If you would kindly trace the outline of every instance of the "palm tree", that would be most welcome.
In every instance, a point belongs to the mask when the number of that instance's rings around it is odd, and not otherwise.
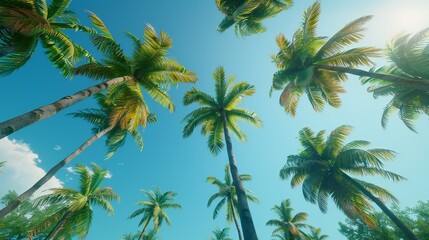
[[[262,21],[276,15],[280,12],[289,8],[292,4],[292,0],[216,0],[216,4],[219,10],[225,16],[217,28],[218,31],[223,32],[235,24],[235,33],[244,36],[263,32],[267,29],[262,25]]]
[[[282,34],[277,35],[276,42],[280,49],[277,55],[273,56],[273,60],[279,70],[273,76],[272,90],[282,90],[279,102],[284,108],[287,113],[294,117],[300,97],[305,93],[315,111],[321,111],[326,103],[334,107],[339,107],[341,101],[338,94],[345,92],[341,83],[347,80],[347,73],[362,76],[372,77],[422,90],[429,91],[429,84],[417,79],[401,76],[361,70],[356,68],[360,66],[370,66],[374,64],[369,57],[376,57],[380,56],[380,50],[372,47],[358,47],[347,50],[343,50],[345,47],[358,42],[363,36],[362,31],[364,30],[363,26],[372,16],[366,16],[352,21],[328,39],[316,35],[316,30],[318,21],[320,14],[320,3],[317,1],[305,11],[301,28],[298,29],[293,36],[292,41],[288,41]]]
[[[393,151],[379,148],[375,149],[364,149],[369,145],[369,141],[359,140],[353,141],[344,145],[345,137],[351,133],[352,127],[344,125],[332,131],[325,142],[324,135],[325,131],[321,131],[316,135],[308,128],[302,129],[299,134],[299,139],[304,149],[299,154],[288,156],[286,165],[280,170],[280,178],[285,179],[291,178],[291,183],[292,187],[302,184],[304,198],[312,203],[317,203],[322,212],[327,212],[327,200],[331,196],[338,208],[344,212],[349,218],[354,219],[358,217],[370,227],[375,227],[375,222],[370,213],[372,207],[366,199],[369,199],[378,205],[389,218],[398,226],[408,239],[417,239],[410,229],[391,211],[385,205],[382,200],[387,200],[397,203],[397,199],[387,190],[376,185],[351,177],[348,173],[364,176],[368,175],[373,176],[380,176],[395,181],[400,181],[406,179],[399,175],[383,169],[383,160],[392,160],[395,154]]]
[[[90,96],[114,85],[124,82],[132,82],[129,84],[143,87],[148,95],[163,106],[168,108],[170,111],[174,111],[174,105],[170,97],[167,92],[170,86],[180,83],[188,83],[196,81],[196,75],[192,72],[187,70],[177,62],[166,57],[167,51],[171,47],[172,41],[165,32],[161,32],[160,37],[151,26],[147,26],[144,31],[144,40],[141,41],[133,35],[128,34],[134,43],[134,52],[132,57],[127,57],[119,45],[114,39],[101,20],[95,14],[91,13],[90,17],[93,23],[100,29],[101,33],[91,35],[91,39],[96,48],[102,52],[107,58],[101,62],[93,62],[89,64],[81,66],[74,70],[74,74],[87,76],[91,78],[100,79],[110,79],[69,96],[63,98],[51,104],[46,105],[9,120],[0,123],[0,139],[16,131],[39,121],[47,118],[57,113],[65,108],[77,103]]]
[[[121,240],[138,240],[141,233],[142,232],[138,232],[135,234],[128,234],[123,236]],[[156,232],[152,230],[151,229],[143,238],[143,240],[157,240],[158,238],[158,236],[156,236]]]
[[[225,80],[225,73],[223,67],[218,67],[213,74],[215,81],[215,88],[216,96],[214,97],[194,88],[187,92],[184,97],[183,101],[186,106],[195,102],[199,104],[201,107],[191,112],[185,116],[186,124],[183,131],[183,136],[186,137],[190,136],[198,125],[201,125],[203,135],[209,135],[208,144],[210,151],[214,154],[218,154],[224,146],[223,133],[226,142],[230,169],[237,196],[237,202],[240,219],[245,240],[256,240],[257,237],[248,203],[245,189],[239,177],[238,170],[232,148],[232,145],[229,131],[232,131],[239,140],[244,141],[247,137],[239,128],[237,124],[237,120],[243,120],[257,126],[263,125],[256,114],[245,109],[236,107],[241,101],[244,96],[252,96],[255,91],[254,86],[243,81],[233,86],[234,78],[230,77],[228,81]]]
[[[232,240],[234,239],[230,238],[228,232],[229,232],[229,228],[223,228],[222,230],[218,228],[213,231],[214,237],[211,237],[210,240]]]
[[[171,225],[171,221],[167,214],[166,214],[165,210],[169,208],[181,208],[181,205],[174,202],[174,198],[177,194],[170,191],[162,193],[158,187],[155,192],[150,190],[143,190],[148,200],[144,202],[137,202],[138,205],[142,205],[143,207],[133,212],[129,217],[129,219],[136,217],[140,215],[143,215],[139,223],[140,227],[143,223],[143,228],[141,233],[138,239],[143,240],[145,236],[145,230],[152,219],[154,233],[158,232],[164,220],[169,225]]]
[[[392,64],[375,70],[376,73],[388,74],[406,77],[420,80],[423,83],[429,83],[429,51],[427,51],[429,44],[429,27],[413,35],[408,34],[395,36],[387,47],[387,55]],[[362,84],[369,83],[372,85],[368,88],[368,92],[372,92],[374,97],[383,96],[392,96],[392,100],[388,103],[383,112],[381,122],[383,127],[386,127],[388,119],[393,113],[399,110],[399,117],[410,130],[415,131],[413,121],[421,114],[429,115],[429,91],[422,89],[417,89],[406,85],[388,82],[380,79],[367,77],[362,79]]]
[[[311,229],[311,231],[310,240],[324,240],[328,238],[330,236],[323,234],[321,234],[321,228],[313,229],[315,228]]]
[[[143,140],[137,128],[139,124],[145,126],[147,122],[151,123],[156,122],[156,116],[149,114],[141,94],[135,87],[128,87],[128,83],[124,83],[116,86],[106,95],[100,93],[96,94],[96,99],[101,109],[87,109],[70,115],[86,120],[94,125],[92,131],[94,135],[86,141],[78,148],[61,161],[54,166],[40,179],[31,187],[23,193],[15,200],[0,210],[0,219],[4,218],[5,216],[19,205],[53,177],[60,169],[71,161],[81,153],[94,142],[107,134],[106,144],[108,148],[107,158],[111,157],[116,150],[125,143],[126,135],[131,134],[141,151],[143,147]],[[123,89],[118,93],[115,88]]]
[[[67,9],[72,0],[54,0],[49,4],[44,0],[9,0],[0,2],[0,75],[7,75],[21,67],[31,58],[39,41],[50,59],[56,67],[58,67],[65,76],[69,76],[74,62],[85,57],[94,60],[89,53],[70,39],[63,31],[69,29],[90,33],[95,33],[96,31],[92,29],[78,24],[79,21],[73,12]]]
[[[275,205],[272,209],[279,217],[279,219],[270,219],[265,225],[278,227],[273,231],[273,237],[278,236],[276,237],[284,238],[287,240],[304,239],[307,235],[301,230],[304,228],[312,229],[313,227],[309,225],[304,223],[308,219],[308,214],[304,212],[300,212],[294,215],[292,214],[293,209],[291,206],[289,199],[285,199],[280,205],[281,206]]]
[[[91,163],[91,171],[85,166],[80,164],[76,165],[76,173],[80,175],[80,185],[78,191],[68,188],[60,188],[50,189],[54,192],[40,197],[35,200],[37,205],[52,204],[64,204],[64,207],[60,209],[52,216],[48,217],[45,223],[41,224],[35,231],[36,232],[40,229],[51,226],[56,222],[56,224],[46,238],[47,239],[57,239],[56,236],[61,236],[63,232],[70,235],[70,232],[64,231],[67,228],[77,232],[77,234],[80,238],[84,238],[87,234],[91,225],[93,212],[92,205],[99,206],[113,216],[114,211],[110,203],[113,200],[119,200],[119,196],[115,193],[111,187],[100,187],[109,170],[102,169],[94,163]],[[60,217],[58,221],[56,220]]]
[[[238,222],[236,218],[237,208],[237,197],[236,193],[235,188],[231,180],[230,171],[228,163],[225,167],[224,178],[224,183],[220,180],[213,176],[209,176],[206,181],[210,184],[218,187],[218,192],[212,195],[209,199],[207,205],[209,207],[215,199],[220,199],[219,203],[216,206],[213,213],[213,219],[216,218],[221,208],[226,204],[226,213],[227,221],[230,222],[234,221],[238,234],[239,239],[242,240],[242,236]],[[258,203],[258,200],[250,191],[246,190],[246,195],[248,200],[252,202]],[[251,180],[251,176],[247,174],[242,174],[238,177],[242,182]]]

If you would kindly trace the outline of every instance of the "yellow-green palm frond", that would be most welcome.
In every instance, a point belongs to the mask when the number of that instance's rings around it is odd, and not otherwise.
[[[233,108],[242,100],[243,96],[250,96],[254,95],[255,91],[255,86],[251,85],[246,82],[240,82],[236,84],[231,88],[231,89],[226,95],[224,100],[225,108],[228,109]]]
[[[215,155],[217,155],[223,148],[225,144],[223,138],[224,128],[220,119],[218,119],[213,122],[213,126],[211,130],[208,134],[208,138],[207,143],[211,153]]]
[[[333,35],[319,50],[315,58],[320,58],[322,59],[334,55],[343,50],[343,48],[357,42],[363,38],[364,24],[371,20],[373,16],[364,16],[353,21],[349,23]]]
[[[185,106],[193,103],[197,103],[201,105],[201,106],[212,107],[216,108],[217,107],[217,103],[215,99],[209,95],[195,88],[193,88],[184,94],[183,103]]]
[[[302,23],[303,36],[303,40],[310,39],[316,36],[316,30],[320,15],[321,11],[321,9],[320,2],[317,1],[314,3],[304,11]]]

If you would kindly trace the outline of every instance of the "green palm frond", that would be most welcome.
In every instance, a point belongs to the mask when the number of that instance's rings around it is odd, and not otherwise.
[[[395,202],[396,198],[386,190],[373,184],[349,177],[346,173],[362,176],[378,176],[395,181],[406,180],[402,176],[383,169],[384,164],[383,161],[388,161],[394,158],[395,152],[391,150],[378,148],[372,149],[364,149],[369,145],[369,141],[358,140],[346,143],[345,139],[351,132],[351,127],[345,125],[337,128],[325,139],[323,130],[316,135],[311,129],[307,128],[302,129],[299,134],[299,139],[303,148],[297,155],[288,155],[287,162],[280,172],[281,179],[291,179],[291,186],[302,185],[302,190],[304,199],[312,203],[317,203],[322,212],[327,212],[328,200],[331,197],[339,209],[352,219],[359,218],[363,220],[368,226],[373,227],[375,222],[370,214],[372,207],[368,201],[372,196],[367,195],[363,188],[375,195],[381,198]],[[358,188],[359,183],[362,187]]]

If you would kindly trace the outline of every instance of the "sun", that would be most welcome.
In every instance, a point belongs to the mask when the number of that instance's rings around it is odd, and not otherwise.
[[[412,34],[429,27],[429,14],[427,14],[427,9],[429,9],[429,1],[425,0],[392,0],[389,4],[380,6],[374,13],[374,19],[371,28],[371,34],[377,38],[377,42],[382,41],[386,42],[396,35],[399,34]]]

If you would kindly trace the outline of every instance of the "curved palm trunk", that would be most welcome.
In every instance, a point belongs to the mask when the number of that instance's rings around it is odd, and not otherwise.
[[[345,67],[327,65],[319,64],[314,65],[322,69],[339,72],[353,74],[362,77],[367,77],[384,80],[393,83],[399,84],[413,88],[417,90],[422,90],[429,91],[429,83],[423,81],[410,78],[403,77],[390,74],[386,74],[374,72],[365,71],[363,70]]]
[[[242,235],[238,222],[236,218],[234,204],[233,206],[232,198],[230,201],[232,212],[233,219],[236,227],[237,229],[239,240],[243,240]]]
[[[239,177],[238,168],[237,169],[235,158],[233,153],[231,140],[227,126],[226,114],[222,111],[222,119],[224,130],[225,139],[227,147],[228,156],[230,168],[231,173],[234,187],[235,187],[238,200],[238,210],[243,232],[244,238],[246,240],[258,240],[251,213],[248,204],[247,198],[244,187]]]
[[[410,229],[383,203],[380,199],[375,196],[363,186],[346,174],[344,174],[345,177],[366,196],[372,200],[376,205],[380,207],[385,214],[391,219],[404,234],[407,239],[410,240],[418,240],[418,239]]]
[[[147,221],[146,221],[142,231],[140,235],[138,240],[143,240],[144,234],[148,225],[150,221],[151,217],[149,217]]]
[[[71,212],[67,212],[60,220],[58,223],[52,230],[45,239],[46,240],[48,240],[55,239],[55,238],[61,229],[62,230],[64,226],[68,220],[71,216],[72,214]]]
[[[16,117],[0,123],[0,139],[1,139],[19,130],[32,124],[50,117],[55,114],[62,110],[83,100],[90,96],[103,90],[109,87],[130,79],[130,78],[125,76],[112,79],[107,81],[90,87],[80,91],[72,95],[64,97],[52,103],[33,110],[21,115]]]
[[[36,182],[33,186],[23,193],[15,200],[2,209],[0,211],[0,219],[4,218],[5,216],[21,204],[24,200],[28,198],[43,185],[47,182],[64,166],[72,160],[81,153],[95,141],[113,129],[113,125],[112,127],[107,128],[100,132],[90,138],[85,142],[77,149],[49,170],[41,179]]]

